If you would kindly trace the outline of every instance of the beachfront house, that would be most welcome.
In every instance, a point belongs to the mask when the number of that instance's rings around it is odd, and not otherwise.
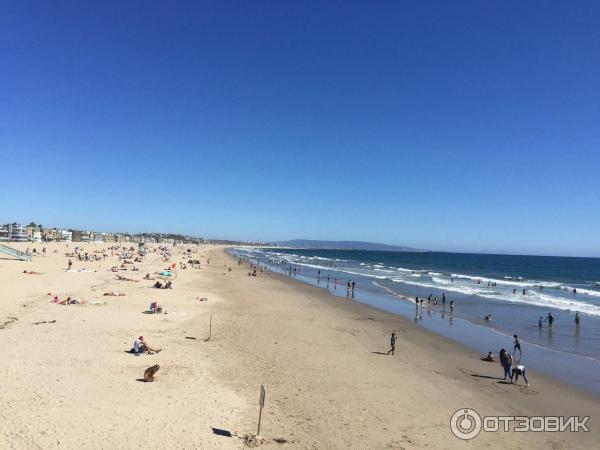
[[[12,241],[23,242],[28,240],[27,229],[20,224],[14,223],[10,224],[6,224],[0,227],[0,240],[5,241]]]
[[[31,225],[27,227],[27,239],[32,242],[42,243],[42,231],[39,226],[31,226]]]
[[[45,242],[57,242],[61,240],[61,234],[59,230],[55,228],[50,228],[52,229],[43,229],[42,232],[42,241]]]

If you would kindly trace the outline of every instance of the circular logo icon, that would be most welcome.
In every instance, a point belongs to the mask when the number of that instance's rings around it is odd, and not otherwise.
[[[452,416],[450,422],[451,432],[458,438],[464,440],[470,440],[476,437],[480,433],[482,426],[482,421],[480,415],[475,410],[468,408],[464,408],[456,411]]]

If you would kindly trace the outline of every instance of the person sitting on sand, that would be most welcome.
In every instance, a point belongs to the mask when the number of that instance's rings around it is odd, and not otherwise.
[[[161,289],[163,286],[161,282],[160,281],[156,281],[156,282],[153,286],[154,288]]]
[[[171,289],[172,287],[172,283],[171,281],[167,281],[167,282],[164,287],[164,289]]]
[[[492,318],[491,314],[489,314],[485,316],[485,321],[489,321],[488,322],[492,320]]]
[[[152,302],[149,307],[149,311],[153,314],[160,313],[162,313],[162,307],[157,304],[159,303],[155,302]]]
[[[495,361],[494,357],[493,352],[490,351],[486,357],[482,357],[481,359],[482,361],[491,362],[495,362]]]
[[[146,351],[148,354],[156,353],[160,353],[161,349],[154,349],[145,341],[143,336],[139,336],[133,343],[133,348],[131,349],[131,353],[138,355]]]
[[[148,382],[152,382],[155,381],[155,376],[160,367],[157,363],[156,365],[150,367],[145,370],[144,375],[144,381]]]

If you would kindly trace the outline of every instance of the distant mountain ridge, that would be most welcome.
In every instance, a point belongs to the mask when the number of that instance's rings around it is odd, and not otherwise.
[[[425,250],[401,246],[397,246],[385,244],[359,241],[328,241],[314,240],[294,239],[296,240],[281,241],[272,244],[285,247],[292,247],[318,249],[349,250],[360,250],[383,251],[395,251],[418,252],[424,252]]]

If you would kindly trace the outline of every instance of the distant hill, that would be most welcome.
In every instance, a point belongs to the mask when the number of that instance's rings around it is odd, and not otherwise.
[[[357,241],[328,241],[295,239],[297,240],[282,241],[271,244],[286,247],[304,248],[317,249],[353,250],[389,251],[411,251],[422,252],[423,250],[413,248],[376,243]]]

